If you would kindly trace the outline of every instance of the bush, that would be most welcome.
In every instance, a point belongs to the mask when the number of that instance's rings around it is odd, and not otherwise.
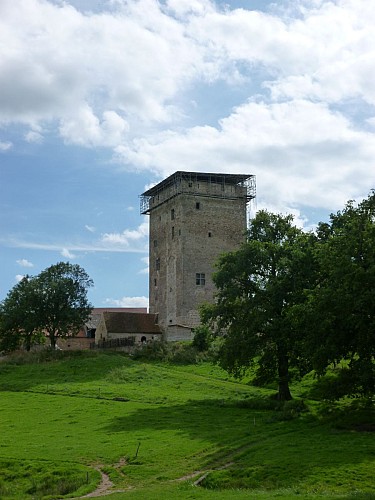
[[[197,350],[193,345],[189,344],[177,344],[172,346],[170,353],[168,361],[172,363],[179,364],[196,364],[199,360],[200,356]]]
[[[202,325],[193,329],[194,337],[192,342],[192,346],[200,352],[206,351],[208,350],[211,343],[211,335],[210,331],[208,327],[204,325]]]
[[[146,360],[167,362],[177,364],[195,364],[205,360],[209,357],[205,353],[201,353],[189,342],[161,342],[151,342],[136,348],[133,354],[133,359],[142,359]]]
[[[165,361],[168,353],[168,344],[162,341],[156,342],[150,342],[136,347],[132,355],[133,359],[145,359],[153,361]]]

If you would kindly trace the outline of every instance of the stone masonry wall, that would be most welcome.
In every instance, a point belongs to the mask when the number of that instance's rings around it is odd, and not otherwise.
[[[170,198],[170,193],[159,193],[159,199],[166,199],[153,208],[150,215],[150,313],[159,313],[159,324],[165,332],[170,331],[172,337],[182,337],[186,331],[185,339],[192,334],[189,329],[199,324],[198,306],[204,302],[212,302],[215,290],[212,279],[214,264],[221,253],[235,250],[245,240],[246,222],[246,201],[243,188],[239,186],[206,185],[200,181],[199,186],[191,185],[192,193],[183,193]],[[197,274],[201,278],[197,285]],[[217,197],[220,192],[223,197]]]

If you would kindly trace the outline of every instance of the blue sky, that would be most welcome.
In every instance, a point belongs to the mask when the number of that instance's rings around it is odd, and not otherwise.
[[[96,283],[88,296],[95,307],[146,306],[148,293],[148,219],[139,212],[139,194],[176,170],[184,170],[255,174],[257,178],[257,207],[294,215],[297,225],[308,229],[343,207],[348,199],[362,200],[375,186],[375,44],[373,33],[375,10],[369,0],[253,0],[220,1],[203,0],[17,0],[0,1],[0,301],[24,274],[34,274],[62,260],[80,264]]]

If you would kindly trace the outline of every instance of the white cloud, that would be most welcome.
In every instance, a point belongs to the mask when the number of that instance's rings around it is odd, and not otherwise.
[[[16,282],[18,282],[22,281],[22,280],[25,276],[26,275],[17,274],[15,277]]]
[[[32,263],[26,259],[20,259],[16,261],[19,265],[23,267],[27,267],[30,268],[34,266],[33,263]]]
[[[42,143],[44,139],[43,135],[39,132],[34,130],[30,130],[25,134],[25,138],[26,142],[38,144],[40,144]]]
[[[149,258],[148,256],[146,257],[141,258],[141,261],[147,266],[143,268],[139,271],[139,274],[149,274]]]
[[[366,195],[374,180],[373,171],[369,168],[375,156],[375,134],[355,129],[347,118],[338,112],[334,112],[325,103],[315,103],[305,100],[295,100],[281,103],[249,102],[233,110],[231,115],[221,120],[218,128],[205,126],[191,128],[183,133],[171,132],[150,140],[144,139],[133,150],[117,151],[125,156],[124,161],[147,168],[157,168],[162,176],[169,175],[183,157],[185,169],[246,173],[257,175],[261,196],[271,204],[291,207],[295,204],[326,207],[341,207],[347,198],[347,193]]]
[[[71,259],[75,259],[76,257],[76,255],[71,252],[66,248],[63,248],[61,252],[61,256],[63,256],[65,258]]]
[[[0,141],[0,152],[3,151],[7,151],[12,148],[13,144],[9,141],[3,142],[4,141]]]
[[[183,20],[187,15],[200,15],[200,16],[213,11],[214,10],[212,2],[208,0],[167,0],[166,4],[171,11],[177,16]]]
[[[110,306],[121,307],[126,307],[135,308],[144,307],[148,308],[148,298],[144,296],[134,297],[126,297],[126,296],[119,299],[107,298],[104,303]]]
[[[148,221],[144,221],[143,223],[139,225],[137,229],[133,230],[126,229],[121,233],[107,233],[103,234],[101,241],[106,245],[112,246],[111,245],[123,247],[129,247],[130,245],[140,241],[140,242],[147,243],[147,239],[148,235],[149,227]]]
[[[60,127],[60,133],[66,142],[71,144],[75,144],[83,146],[115,146],[125,140],[125,135],[129,128],[128,123],[114,111],[105,111],[102,116],[102,121],[97,117],[92,109],[87,105],[85,105],[73,115],[62,119]]]
[[[113,146],[125,139],[130,118],[134,123],[163,122],[173,119],[177,111],[169,101],[200,72],[202,57],[194,41],[186,35],[184,25],[172,17],[165,14],[158,3],[146,1],[119,3],[111,11],[94,14],[80,12],[67,3],[59,5],[40,0],[18,0],[17,5],[11,0],[3,0],[0,5],[0,43],[8,48],[0,54],[0,121],[29,123],[58,120],[60,133],[66,142],[89,146]]]
[[[98,252],[109,253],[113,252],[118,253],[147,253],[147,246],[145,242],[140,242],[140,245],[132,245],[126,246],[123,244],[119,244],[109,241],[108,242],[102,241],[91,242],[78,244],[77,243],[69,245],[69,252],[73,251],[86,252]],[[51,251],[57,251],[61,253],[61,243],[57,242],[37,242],[13,238],[0,238],[0,243],[12,248],[18,248]]]
[[[115,1],[105,4],[95,14],[78,10],[68,3],[40,0],[3,0],[0,4],[0,44],[8,49],[0,53],[0,124],[23,122],[30,127],[24,138],[30,142],[42,142],[45,123],[57,131],[66,143],[95,148],[104,146],[113,150],[115,160],[133,172],[144,170],[162,178],[181,166],[185,170],[255,173],[258,181],[259,203],[295,210],[297,205],[339,208],[349,197],[366,195],[374,184],[372,169],[375,153],[373,128],[375,112],[375,56],[373,32],[375,9],[369,0],[297,0],[293,2],[276,2],[268,13],[234,8],[207,0]],[[137,229],[106,233],[91,247],[112,251],[128,251],[146,244],[146,226]],[[212,94],[216,95],[218,123],[209,122],[203,96]],[[9,150],[12,142],[0,142],[0,150]],[[233,89],[237,100],[227,100]],[[194,125],[197,113],[201,113],[199,125]],[[359,113],[364,105],[367,113]]]
[[[367,102],[375,103],[374,75],[375,71],[372,28],[375,22],[375,10],[368,0],[337,0],[333,2],[294,2],[298,17],[291,17],[290,12],[270,14],[242,9],[221,9],[211,1],[169,0],[166,5],[148,0],[112,3],[111,9],[94,14],[80,12],[66,2],[59,5],[41,0],[2,0],[0,7],[0,40],[7,48],[0,57],[0,120],[25,122],[58,119],[61,136],[68,142],[81,145],[114,147],[124,141],[130,128],[144,127],[146,123],[165,123],[182,117],[185,110],[179,109],[178,97],[195,82],[223,80],[237,84],[254,78],[252,69],[259,65],[268,77],[268,83],[275,99],[286,97],[310,97],[336,100],[361,95]]]
[[[374,104],[375,92],[372,82],[375,75],[375,54],[373,50],[372,27],[375,21],[375,10],[367,0],[337,0],[333,2],[294,2],[295,11],[293,16],[287,9],[283,17],[281,9],[277,12],[278,16],[249,10],[239,9],[223,11],[211,11],[202,16],[193,18],[189,26],[189,33],[204,46],[209,48],[211,56],[216,55],[216,64],[220,66],[221,79],[225,70],[232,70],[227,61],[245,64],[250,73],[254,65],[260,64],[268,75],[268,84],[271,88],[275,99],[283,97],[293,98],[298,97],[324,98],[330,101],[336,101],[353,96],[361,95],[367,102]]]
[[[88,252],[120,252],[143,253],[147,253],[148,249],[148,244],[149,222],[147,217],[144,217],[144,221],[135,229],[126,229],[120,233],[105,233],[97,240],[91,242],[78,244],[76,243],[67,245],[61,249],[61,245],[57,242],[48,243],[27,241],[16,239],[10,239],[8,240],[0,239],[0,243],[4,243],[8,246],[16,248],[38,249],[39,250],[59,251],[62,256],[69,259],[74,259],[78,256],[73,252],[83,251]],[[86,225],[85,227],[91,234],[97,230],[94,227]]]

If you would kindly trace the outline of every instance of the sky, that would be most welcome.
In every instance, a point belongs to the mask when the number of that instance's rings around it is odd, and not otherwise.
[[[140,214],[138,195],[176,170],[256,174],[257,198],[251,209],[294,214],[296,224],[308,230],[345,206],[346,201],[364,199],[375,186],[375,7],[370,0],[239,0],[233,1],[183,0],[0,0],[0,301],[25,274],[34,275],[62,260],[81,265],[95,282],[87,295],[95,307],[146,307],[148,302],[148,217]]]

